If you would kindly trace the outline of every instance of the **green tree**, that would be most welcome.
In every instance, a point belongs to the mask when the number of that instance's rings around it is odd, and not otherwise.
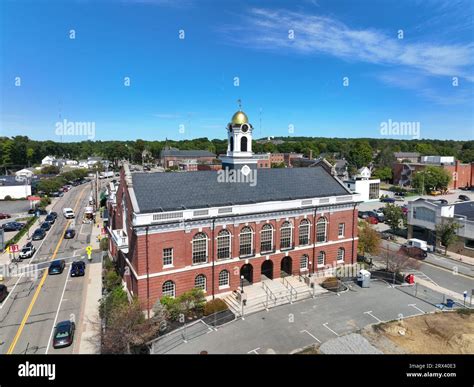
[[[383,168],[378,168],[372,173],[372,177],[380,179],[382,181],[388,181],[392,179],[392,168],[390,167],[381,167]]]
[[[406,226],[406,221],[405,217],[401,208],[388,202],[384,209],[384,213],[386,224],[388,224],[393,233],[395,233],[401,229]]]
[[[348,162],[353,165],[358,169],[368,165],[372,160],[373,154],[373,150],[370,145],[367,141],[357,141],[353,147],[349,151],[348,158]]]
[[[454,243],[458,238],[457,234],[457,230],[463,227],[458,223],[452,220],[443,220],[440,224],[436,225],[436,234],[437,238],[445,248],[445,256],[447,253],[448,247]]]
[[[363,256],[367,253],[374,255],[378,254],[380,247],[380,243],[381,239],[379,234],[368,222],[364,221],[360,221],[358,227],[358,249],[359,253]]]
[[[414,177],[412,179],[412,186],[417,189],[419,193],[423,194],[431,191],[438,190],[442,191],[446,190],[451,180],[451,177],[449,173],[441,167],[433,166],[429,166],[415,173]]]

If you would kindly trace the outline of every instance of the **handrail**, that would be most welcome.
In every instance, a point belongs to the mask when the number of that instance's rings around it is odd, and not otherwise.
[[[276,304],[277,300],[276,296],[273,293],[270,289],[268,285],[264,282],[262,282],[262,287],[264,290],[269,299],[274,301],[274,304]],[[268,309],[268,299],[267,302],[266,308]]]
[[[297,298],[297,294],[296,290],[289,282],[286,277],[283,277],[283,284],[290,292],[290,296],[289,300],[291,304],[293,299],[293,293],[295,296],[295,301]]]

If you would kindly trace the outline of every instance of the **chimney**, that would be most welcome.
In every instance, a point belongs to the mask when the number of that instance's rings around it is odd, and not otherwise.
[[[311,148],[309,154],[309,159],[312,160],[313,156],[313,152]]]

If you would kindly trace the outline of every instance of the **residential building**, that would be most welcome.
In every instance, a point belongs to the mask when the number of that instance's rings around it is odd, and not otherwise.
[[[263,278],[274,279],[287,275],[303,276],[337,265],[355,263],[357,258],[357,210],[359,196],[354,194],[332,175],[330,165],[322,161],[310,168],[268,168],[258,169],[250,147],[253,129],[244,112],[238,111],[227,126],[228,150],[222,160],[225,171],[200,171],[193,173],[132,173],[126,164],[121,170],[119,186],[113,200],[109,201],[110,227],[109,250],[121,269],[127,290],[140,299],[145,308],[150,307],[162,296],[177,296],[193,288],[203,288],[207,296],[224,295],[246,284],[260,282]],[[245,174],[254,174],[256,184],[222,179],[224,173]]]
[[[460,228],[457,231],[458,239],[453,245],[449,246],[449,251],[472,257],[474,257],[474,201],[462,202],[448,204],[444,204],[439,201],[433,200],[419,199],[408,202],[408,213],[407,217],[408,229],[408,238],[416,237],[423,240],[427,240],[428,244],[435,245],[441,249],[445,249],[436,238],[436,226],[447,221],[453,221],[459,224]]]
[[[344,180],[344,183],[352,192],[360,194],[360,200],[366,202],[379,200],[380,194],[380,179],[371,179],[371,170],[367,167],[363,167],[357,171],[357,174],[351,179]]]
[[[27,178],[31,179],[35,173],[35,169],[33,168],[25,168],[15,172],[15,176],[22,178]]]

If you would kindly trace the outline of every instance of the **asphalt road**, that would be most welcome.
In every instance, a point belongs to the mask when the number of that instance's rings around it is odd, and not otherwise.
[[[21,277],[13,277],[8,284],[10,291],[9,298],[0,305],[0,353],[30,354],[59,353],[73,353],[77,340],[69,347],[62,349],[53,349],[51,343],[52,332],[56,323],[68,319],[79,320],[84,299],[84,277],[70,278],[69,271],[71,262],[85,256],[85,249],[90,242],[92,225],[81,223],[84,208],[87,203],[92,184],[88,183],[74,188],[57,201],[53,209],[59,214],[56,222],[43,240],[34,242],[38,250],[33,257],[20,263],[20,267],[30,266],[37,268],[37,278]],[[52,276],[45,274],[48,263],[52,259],[66,259],[67,266],[62,274]],[[72,222],[65,219],[62,215],[62,207],[70,207],[75,209],[76,220]],[[65,229],[71,227],[76,228],[76,235],[74,239],[64,241],[63,236]]]

